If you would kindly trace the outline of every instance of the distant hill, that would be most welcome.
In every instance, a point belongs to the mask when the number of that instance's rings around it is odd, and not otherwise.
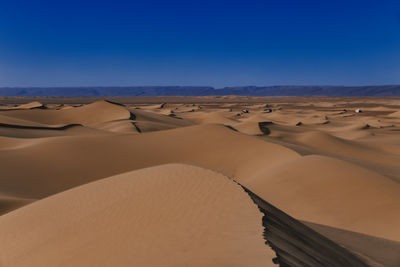
[[[217,89],[212,87],[200,86],[144,86],[122,87],[4,87],[0,88],[0,96],[196,96],[219,95],[263,96],[400,96],[400,85],[385,85],[381,86],[268,86],[262,87],[256,86],[228,87]]]
[[[238,95],[261,96],[400,96],[400,85],[385,85],[383,86],[309,86],[273,86],[259,87],[255,86],[239,87],[228,87],[216,90],[222,95]]]

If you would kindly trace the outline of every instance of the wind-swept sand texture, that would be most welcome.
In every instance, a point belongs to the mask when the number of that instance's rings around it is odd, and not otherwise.
[[[39,201],[1,217],[0,224],[0,263],[4,266],[237,266],[265,266],[272,265],[273,252],[265,245],[262,237],[263,229],[261,223],[262,215],[243,189],[225,176],[196,167],[172,164],[145,169],[114,176],[61,193]]]
[[[0,262],[5,266],[88,266],[131,266],[135,262],[137,266],[162,265],[155,260],[167,259],[171,266],[225,266],[267,266],[272,263],[272,250],[263,244],[263,222],[266,229],[266,239],[274,250],[281,265],[314,266],[338,264],[320,251],[324,247],[343,256],[342,262],[352,262],[358,266],[399,266],[400,240],[400,138],[399,99],[366,98],[361,100],[348,98],[242,98],[226,96],[197,98],[156,98],[139,103],[130,98],[97,101],[82,105],[88,99],[21,99],[6,99],[0,110],[0,215]],[[153,212],[161,207],[153,207],[157,201],[172,205],[159,213],[180,223],[175,225],[170,221],[163,225]],[[194,202],[205,218],[210,217],[209,235],[196,235],[202,228],[201,219],[193,209]],[[200,244],[210,242],[208,236],[217,242],[206,249],[187,243],[187,237],[197,237]],[[147,251],[154,262],[136,255],[128,247]],[[152,224],[157,229],[158,239],[140,227]],[[177,258],[170,255],[185,248],[198,254],[183,253]],[[263,221],[256,205],[263,212],[261,205],[268,207]],[[251,194],[255,194],[263,201],[253,204]],[[182,237],[182,244],[172,240],[172,236]],[[115,213],[114,206],[129,212]],[[238,246],[253,241],[259,245]],[[264,222],[274,222],[280,217],[278,225],[271,225]],[[248,195],[236,183],[248,188]],[[179,204],[176,210],[171,203],[176,200]],[[194,223],[190,216],[198,218],[198,224]],[[177,199],[173,192],[181,194],[182,198]],[[114,102],[124,100],[125,106]],[[232,200],[216,201],[219,197]],[[144,238],[141,243],[133,236]],[[383,250],[374,249],[382,244]],[[141,218],[148,218],[145,225]]]

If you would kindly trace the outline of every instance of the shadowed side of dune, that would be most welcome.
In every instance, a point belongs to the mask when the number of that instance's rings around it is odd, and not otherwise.
[[[266,121],[264,122],[259,122],[258,124],[259,128],[264,135],[269,135],[271,132],[271,130],[267,127],[274,124],[272,123],[274,122]]]
[[[27,199],[19,197],[11,196],[0,194],[0,215],[9,212],[18,208],[26,205],[35,201],[37,200],[35,199]]]
[[[70,124],[59,126],[34,126],[10,124],[4,123],[0,123],[0,127],[10,128],[19,129],[27,129],[46,130],[63,130],[68,129],[74,127],[84,127],[80,124]]]
[[[400,266],[400,242],[390,240],[376,237],[342,229],[304,221],[302,223],[344,247],[363,258],[371,262],[372,261],[387,267],[396,267]]]
[[[346,249],[340,246],[334,242],[308,227],[299,221],[295,219],[268,203],[245,187],[242,186],[259,208],[264,215],[262,222],[265,229],[264,236],[267,241],[266,243],[276,252],[277,258],[274,260],[281,266],[369,266],[369,265]]]

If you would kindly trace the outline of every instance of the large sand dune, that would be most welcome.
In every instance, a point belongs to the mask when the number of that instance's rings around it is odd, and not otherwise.
[[[400,109],[399,102],[368,99],[358,102],[346,99],[297,99],[239,99],[206,97],[197,103],[164,99],[158,103],[119,104],[102,100],[86,105],[64,104],[58,99],[43,105],[38,101],[17,106],[4,104],[0,112],[0,215],[0,266],[267,266],[272,263],[273,251],[264,244],[261,214],[250,197],[238,184],[243,186],[275,208],[266,212],[284,212],[293,217],[276,229],[286,229],[284,234],[279,230],[265,236],[281,264],[297,265],[334,264],[335,253],[344,254],[342,262],[381,266],[396,266],[400,264],[395,254],[400,252],[400,183],[400,119],[396,115]],[[322,256],[319,246],[334,250],[332,258]],[[302,235],[311,235],[318,246],[298,238]],[[372,248],[384,243],[382,252]],[[300,220],[318,232],[307,230]],[[305,257],[301,247],[311,251]],[[264,223],[265,228],[275,227]],[[340,252],[342,245],[347,251]]]
[[[272,265],[273,251],[265,245],[262,237],[263,229],[261,222],[262,215],[243,189],[228,178],[210,171],[185,165],[166,165],[118,175],[67,191],[39,201],[1,217],[0,224],[0,263],[5,266],[152,266],[265,266]]]

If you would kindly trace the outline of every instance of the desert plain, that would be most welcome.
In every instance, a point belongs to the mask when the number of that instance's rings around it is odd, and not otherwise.
[[[211,96],[205,97],[127,97],[102,98],[0,97],[0,267],[45,266],[379,266],[400,266],[400,98],[368,97],[262,97]]]

